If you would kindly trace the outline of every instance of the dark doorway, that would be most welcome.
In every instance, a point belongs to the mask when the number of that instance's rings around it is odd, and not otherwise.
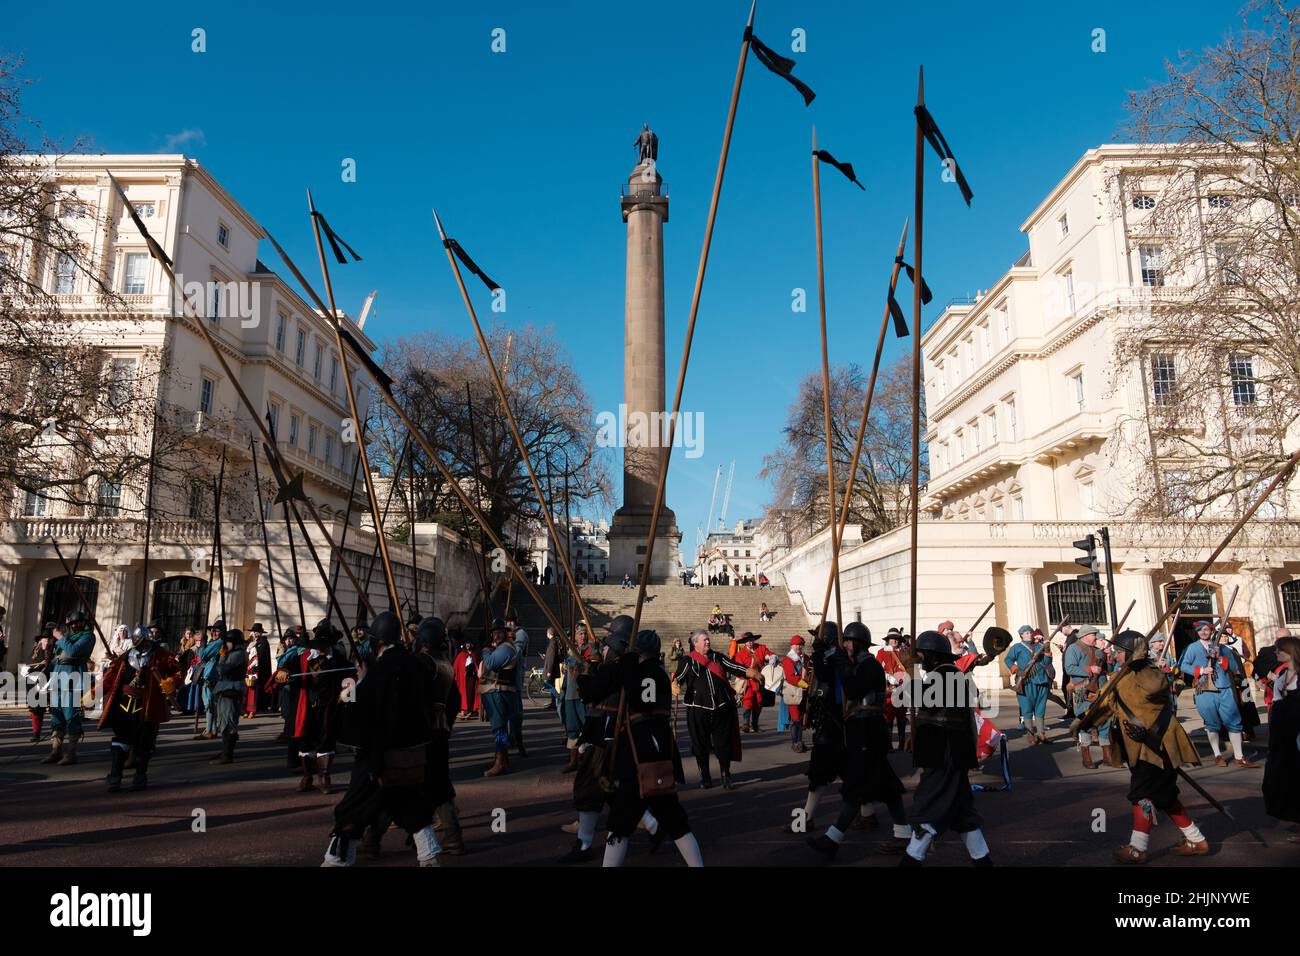
[[[1212,622],[1220,606],[1220,595],[1218,585],[1198,583],[1193,591],[1184,599],[1177,612],[1178,618],[1173,637],[1176,659],[1180,658],[1186,647],[1197,639],[1194,628],[1198,622],[1204,620]],[[1166,608],[1176,601],[1186,583],[1176,582],[1165,586]]]
[[[75,588],[67,575],[47,580],[43,605],[41,624],[49,622],[62,624],[66,616],[74,610],[83,610],[94,620],[98,593],[98,582],[92,578],[77,575]]]
[[[164,641],[172,648],[177,648],[186,628],[203,628],[208,623],[204,620],[208,604],[208,585],[206,580],[190,576],[176,576],[163,579],[155,583],[153,590],[151,621],[157,622]]]

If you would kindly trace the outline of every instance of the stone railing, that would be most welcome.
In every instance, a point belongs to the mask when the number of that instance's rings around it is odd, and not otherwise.
[[[75,517],[22,517],[8,521],[10,542],[38,544],[53,538],[59,542],[116,543],[135,543],[143,541],[146,523],[143,518]],[[212,540],[212,523],[206,520],[161,518],[154,521],[150,533],[152,543],[170,543],[201,544]],[[223,534],[232,540],[260,535],[259,526],[254,522],[239,522],[223,521]]]
[[[989,537],[998,540],[1031,540],[1036,543],[1067,546],[1104,526],[1109,528],[1112,542],[1118,546],[1163,545],[1198,546],[1214,546],[1226,536],[1235,522],[1224,520],[1185,522],[1175,520],[1165,523],[1098,519],[1090,521],[987,521]],[[1293,545],[1300,541],[1300,521],[1283,519],[1260,519],[1248,523],[1237,536],[1236,543],[1243,545]]]

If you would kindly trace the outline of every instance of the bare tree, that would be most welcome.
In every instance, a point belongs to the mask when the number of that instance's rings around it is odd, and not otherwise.
[[[1139,374],[1146,399],[1144,415],[1121,423],[1121,435],[1142,463],[1136,479],[1135,516],[1195,518],[1237,512],[1281,466],[1287,455],[1284,445],[1300,414],[1300,122],[1300,11],[1279,0],[1256,0],[1243,10],[1241,28],[1218,45],[1166,64],[1164,81],[1130,97],[1131,132],[1138,142],[1152,145],[1150,162],[1115,175],[1111,190],[1139,258],[1143,291],[1140,314],[1117,329],[1117,366]],[[1285,512],[1285,495],[1264,516]]]
[[[533,525],[542,514],[476,341],[433,332],[386,344],[381,361],[396,381],[395,392],[409,414],[425,428],[448,470],[460,479],[462,489],[477,503],[495,533],[513,539],[516,527]],[[511,331],[499,326],[487,333],[492,355],[505,382],[508,397],[531,463],[555,516],[563,517],[564,472],[567,464],[569,501],[611,503],[610,483],[605,461],[597,444],[591,404],[576,369],[553,337],[528,325]],[[418,448],[414,449],[416,520],[439,520],[478,539],[478,525],[466,517],[458,499]],[[401,453],[404,433],[385,407],[379,407],[373,429],[373,462],[382,462],[390,472]],[[393,506],[397,515],[409,510],[400,502],[403,488]]]
[[[878,379],[849,509],[849,522],[863,525],[863,538],[876,537],[906,522],[911,469],[910,433],[911,421],[910,366],[904,359],[884,369]],[[796,542],[828,524],[825,436],[821,375],[814,371],[803,378],[783,431],[786,443],[765,458],[760,477],[773,483],[775,495],[770,510],[782,512],[784,525]],[[856,364],[832,367],[831,384],[832,454],[835,462],[837,507],[842,503],[867,384],[865,371]],[[927,460],[923,453],[921,483],[925,484]]]

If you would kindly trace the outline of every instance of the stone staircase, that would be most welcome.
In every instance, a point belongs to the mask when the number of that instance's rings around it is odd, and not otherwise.
[[[791,637],[796,633],[806,637],[810,622],[802,606],[791,603],[786,588],[775,586],[761,590],[757,587],[715,587],[689,588],[677,583],[648,586],[640,627],[657,630],[666,649],[675,638],[685,640],[693,629],[706,626],[715,603],[727,614],[737,635],[747,631],[763,635],[762,642],[776,654],[785,654]],[[605,625],[616,616],[634,613],[637,590],[614,584],[590,585],[579,586],[592,626],[602,633]],[[514,592],[513,605],[523,627],[528,630],[533,647],[543,647],[547,624],[544,614],[519,587]],[[552,585],[540,590],[554,611],[565,594]],[[775,616],[768,622],[760,622],[759,616],[763,602]],[[494,605],[498,617],[504,614],[504,595],[498,595]],[[714,642],[715,649],[726,652],[726,639],[720,636]]]

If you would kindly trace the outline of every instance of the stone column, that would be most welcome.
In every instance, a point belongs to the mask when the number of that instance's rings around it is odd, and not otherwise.
[[[7,608],[3,624],[8,638],[8,652],[0,662],[0,670],[13,672],[24,659],[32,636],[40,624],[31,624],[27,619],[24,597],[27,581],[27,570],[22,564],[7,564],[0,567],[0,606]]]
[[[1147,632],[1163,611],[1157,598],[1156,573],[1160,569],[1161,565],[1125,565],[1118,576],[1118,580],[1127,583],[1131,599],[1135,599],[1136,603],[1125,624],[1125,629]],[[1123,615],[1127,602],[1122,601],[1122,595],[1117,595],[1121,600],[1118,604],[1120,614]]]
[[[1007,566],[1005,570],[1007,603],[1009,619],[1007,628],[1014,634],[1021,625],[1026,624],[1037,627],[1043,626],[1039,620],[1037,587],[1035,581],[1035,567]]]
[[[627,226],[624,368],[624,402],[619,415],[619,429],[624,448],[623,505],[615,513],[609,534],[610,549],[609,574],[619,576],[626,572],[636,577],[642,564],[655,500],[663,439],[667,438],[665,370],[663,224],[668,220],[668,199],[654,162],[646,160],[633,169],[621,201],[622,217]],[[659,517],[650,580],[660,582],[670,579],[676,571],[680,538],[673,512],[664,505]]]
[[[1241,567],[1242,591],[1233,612],[1234,616],[1249,616],[1254,632],[1256,649],[1274,643],[1273,630],[1283,624],[1283,618],[1279,602],[1278,590],[1273,579],[1273,569],[1265,564],[1246,564]]]

